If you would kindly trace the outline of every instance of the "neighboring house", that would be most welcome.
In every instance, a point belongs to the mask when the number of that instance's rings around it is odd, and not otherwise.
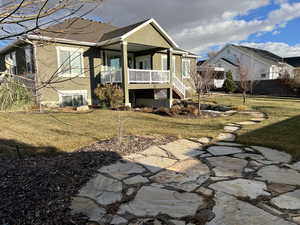
[[[118,28],[112,25],[80,18],[72,18],[39,31],[25,36],[22,40],[18,40],[0,51],[2,71],[19,76],[25,79],[31,79],[37,87],[46,86],[38,90],[38,101],[43,104],[53,106],[75,106],[87,104],[92,105],[98,103],[93,90],[100,84],[112,83],[117,84],[122,84],[124,91],[124,101],[127,106],[152,106],[156,107],[165,106],[171,106],[173,97],[184,98],[191,96],[193,92],[190,76],[192,67],[196,67],[197,56],[181,49],[153,18],[126,27]]]
[[[272,53],[268,51],[249,47],[229,44],[231,45],[227,45],[222,49],[213,57],[209,59],[201,65],[212,65],[218,69],[223,67],[225,75],[228,70],[231,71],[235,81],[240,81],[239,68],[240,65],[248,70],[248,79],[257,81],[268,80],[274,80],[279,78],[280,74],[280,69],[284,66],[288,70],[292,70],[295,68],[284,60],[286,59]],[[224,82],[225,76],[223,80]]]
[[[284,61],[295,68],[295,75],[299,77],[300,77],[300,58],[299,56],[297,57],[292,57],[284,58]]]

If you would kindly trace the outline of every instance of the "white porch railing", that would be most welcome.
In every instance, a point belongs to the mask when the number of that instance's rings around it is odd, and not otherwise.
[[[101,83],[105,83],[103,84],[110,83],[121,83],[122,81],[122,77],[121,70],[108,70],[110,71],[105,71],[101,72]]]
[[[173,77],[173,85],[183,96],[184,99],[186,94],[186,89],[187,89],[183,82],[175,75]]]
[[[170,81],[170,71],[152,70],[147,70],[133,69],[129,69],[129,83],[144,83],[148,84],[155,83],[169,83]]]
[[[169,83],[170,81],[170,71],[150,70],[149,70],[128,69],[129,81],[129,83],[151,84],[154,83]],[[121,70],[108,70],[110,71],[105,71],[101,72],[101,82],[105,84],[106,83],[121,83],[122,81],[122,75]]]

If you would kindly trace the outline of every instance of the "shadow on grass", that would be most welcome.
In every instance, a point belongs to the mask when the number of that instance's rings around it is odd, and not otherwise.
[[[290,118],[283,121],[266,126],[252,131],[241,135],[238,137],[238,141],[250,145],[258,145],[275,148],[290,153],[296,160],[300,160],[300,116],[296,116],[291,118]]]

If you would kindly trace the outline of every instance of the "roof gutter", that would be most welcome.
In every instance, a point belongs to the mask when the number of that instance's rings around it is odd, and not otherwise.
[[[27,38],[32,40],[49,41],[61,43],[72,44],[87,46],[95,46],[98,44],[94,42],[88,42],[72,40],[68,39],[58,38],[54,38],[45,36],[33,35],[26,35]]]

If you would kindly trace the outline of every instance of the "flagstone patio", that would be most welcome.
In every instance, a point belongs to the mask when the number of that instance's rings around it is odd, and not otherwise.
[[[74,213],[84,213],[93,224],[105,225],[110,224],[120,225],[124,224],[140,225],[144,224],[163,225],[235,225],[239,224],[248,225],[291,225],[300,224],[300,175],[299,162],[291,162],[292,158],[289,154],[273,149],[257,146],[245,146],[234,142],[239,129],[262,121],[267,118],[262,112],[245,112],[254,117],[251,121],[245,121],[235,124],[227,124],[217,139],[203,138],[195,140],[181,139],[162,146],[153,146],[143,152],[133,154],[125,157],[117,163],[99,169],[99,174],[88,182],[73,199],[71,207]]]

